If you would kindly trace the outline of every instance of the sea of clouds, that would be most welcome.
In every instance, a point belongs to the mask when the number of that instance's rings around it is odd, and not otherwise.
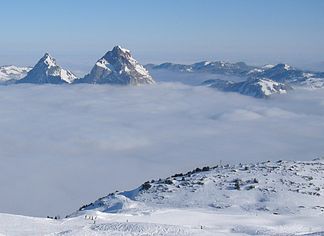
[[[324,155],[324,89],[314,90],[296,90],[292,93],[263,100],[232,93],[223,93],[209,88],[172,83],[163,83],[152,86],[132,87],[115,87],[103,85],[13,85],[0,87],[0,212],[39,216],[71,213],[82,205],[114,191],[131,189],[152,178],[166,177],[172,174],[207,165],[216,165],[221,161],[225,163],[253,162],[267,160],[310,160]]]

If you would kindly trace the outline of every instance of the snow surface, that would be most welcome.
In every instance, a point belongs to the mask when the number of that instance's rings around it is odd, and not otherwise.
[[[324,235],[324,226],[323,222],[324,210],[324,160],[318,160],[303,162],[292,162],[282,161],[251,164],[243,164],[232,166],[228,165],[209,168],[197,169],[186,174],[177,174],[172,177],[148,182],[131,191],[111,194],[76,212],[74,216],[59,220],[0,214],[0,235],[10,235],[15,236],[28,235],[96,235],[133,236],[172,236],[257,235]],[[234,183],[240,180],[240,189],[237,189]]]
[[[124,53],[130,53],[130,50],[123,48],[119,45],[115,46]]]
[[[316,78],[313,77],[309,78],[302,82],[301,85],[307,88],[313,89],[324,88],[324,80],[321,78]]]
[[[141,186],[131,191],[114,193],[108,195],[90,204],[83,207],[72,215],[78,215],[90,210],[113,213],[120,212],[125,213],[130,212],[145,213],[162,208],[196,208],[213,210],[217,211],[220,210],[244,214],[249,213],[260,213],[264,212],[269,214],[284,215],[313,215],[324,216],[324,159],[320,160],[303,162],[299,161],[290,161],[264,162],[252,164],[226,165],[219,165],[212,167],[198,168],[185,174],[181,173],[177,174],[165,179],[154,180],[146,182]]]
[[[269,69],[274,67],[276,65],[269,64],[267,64],[261,67],[264,69]]]
[[[250,78],[245,81],[239,82],[235,82],[228,80],[217,79],[213,80],[208,80],[203,82],[202,85],[217,89],[221,91],[230,92],[237,92],[241,94],[251,96],[257,98],[267,98],[275,94],[284,94],[288,91],[293,89],[291,87],[285,84],[281,83],[265,78]]]
[[[18,80],[26,76],[27,74],[32,68],[28,67],[19,67],[12,65],[8,66],[1,66],[0,69],[0,82],[6,82],[12,80]]]
[[[270,81],[272,80],[268,80],[262,79],[264,80],[260,80],[258,83],[261,87],[261,89],[266,96],[269,96],[275,93],[282,94],[287,93],[287,90],[284,89],[279,87],[280,88],[275,88],[278,87],[280,84],[278,82]]]
[[[166,210],[158,210],[149,214],[118,214],[104,213],[92,211],[87,213],[88,216],[96,217],[96,221],[85,219],[84,215],[73,218],[58,220],[11,215],[5,214],[0,214],[0,235],[17,236],[31,236],[58,235],[76,236],[85,235],[91,236],[98,235],[121,236],[205,236],[232,235],[237,236],[256,235],[291,236],[289,235],[318,236],[323,236],[324,232],[323,217],[313,216],[277,215],[270,215],[265,213],[253,214],[242,214],[215,212],[206,210],[192,209],[168,209]]]

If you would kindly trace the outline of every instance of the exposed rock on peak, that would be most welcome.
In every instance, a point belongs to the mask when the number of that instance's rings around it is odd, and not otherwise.
[[[133,58],[129,50],[123,48],[119,46],[115,46],[112,50],[107,52],[104,56],[97,61],[91,72],[78,82],[85,83],[108,84],[128,85],[153,84],[155,83],[153,79],[147,70]]]
[[[51,57],[49,53],[45,53],[45,54],[37,63],[32,70],[29,71],[26,77],[25,77],[17,82],[20,83],[26,83],[43,84],[48,83],[55,84],[70,83],[74,82],[77,78],[73,73],[67,70],[61,68],[53,57]]]

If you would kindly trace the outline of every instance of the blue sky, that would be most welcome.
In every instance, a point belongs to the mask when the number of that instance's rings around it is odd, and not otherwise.
[[[53,1],[35,0],[1,0],[0,24],[1,28],[0,47],[0,64],[33,64],[45,51],[49,51],[61,64],[76,67],[85,68],[92,65],[95,60],[115,45],[119,44],[132,50],[136,58],[144,63],[169,61],[180,62],[190,62],[202,60],[216,60],[245,61],[256,64],[286,62],[301,65],[324,61],[324,1],[318,0],[198,0],[120,0],[116,1],[102,0],[57,0]]]

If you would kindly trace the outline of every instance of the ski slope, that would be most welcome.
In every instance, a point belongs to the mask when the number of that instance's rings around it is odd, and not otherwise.
[[[272,162],[268,161],[252,164],[229,165],[210,167],[198,168],[185,174],[180,173],[164,179],[152,180],[130,191],[112,193],[94,202],[84,206],[64,219],[57,220],[53,219],[29,217],[5,214],[0,214],[0,235],[101,235],[124,236],[176,236],[250,235],[324,235],[324,159],[317,159],[312,161],[282,161]]]
[[[324,231],[323,216],[270,215],[266,213],[254,214],[237,214],[234,212],[218,212],[199,209],[166,209],[155,211],[149,214],[124,214],[104,213],[96,211],[90,211],[85,214],[97,217],[95,224],[92,220],[85,219],[85,215],[81,215],[77,217],[57,220],[0,214],[0,235],[20,236],[61,235],[90,235],[133,236],[202,236],[225,235],[324,235]]]

